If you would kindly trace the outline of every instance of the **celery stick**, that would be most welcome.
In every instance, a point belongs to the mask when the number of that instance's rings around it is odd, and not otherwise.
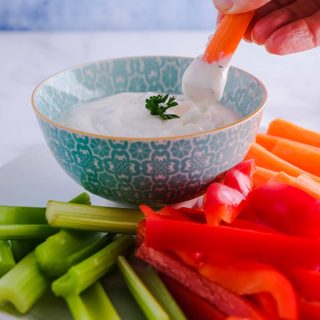
[[[171,320],[185,320],[187,319],[178,305],[164,284],[156,271],[150,266],[149,266],[140,273],[139,274],[142,280],[148,289],[151,293],[157,300],[165,310],[169,316]]]
[[[33,251],[25,257],[0,279],[0,302],[8,302],[15,306],[16,309],[21,313],[26,313],[39,298],[45,293],[49,286],[48,282],[38,269],[35,257]]]
[[[118,265],[120,270],[124,277],[126,283],[129,289],[142,310],[147,318],[151,320],[160,320],[165,319],[170,320],[169,316],[166,312],[153,296],[148,290],[140,279],[136,273],[127,261],[123,256],[118,256]]]
[[[91,205],[90,195],[85,192],[84,192],[80,194],[75,197],[69,201],[69,203],[82,204],[87,205]]]
[[[21,207],[9,207],[13,209],[10,214],[8,212],[8,219],[10,218],[12,220],[5,220],[11,223],[22,221],[22,217],[24,217],[24,222],[42,224],[42,223],[47,224],[45,213],[45,208],[37,208],[25,207],[22,210]],[[41,243],[41,240],[27,239],[29,240],[10,240],[11,249],[14,256],[16,262],[20,261],[25,255],[32,251],[35,247]],[[90,197],[87,193],[83,192],[69,201],[71,203],[90,204]],[[12,219],[12,215],[20,218]],[[1,208],[4,207],[0,207],[0,221],[1,219]],[[42,210],[42,214],[38,213]]]
[[[144,218],[141,212],[137,209],[117,208],[72,204],[54,201],[49,201],[46,212],[46,216],[49,224],[54,227],[71,228],[87,230],[93,230],[118,233],[133,234],[136,232],[136,228],[139,222]]]
[[[35,224],[19,224],[17,225],[0,225],[0,240],[4,240],[27,239],[38,239],[45,238],[55,233],[59,230],[48,225],[40,224],[39,225]]]
[[[27,254],[30,252],[38,245],[44,240],[42,239],[28,239],[24,240],[11,240],[9,241],[11,246],[11,248],[15,261],[18,262]]]
[[[113,268],[116,263],[118,255],[126,252],[133,246],[134,242],[133,238],[127,235],[123,235],[115,240],[105,247],[85,260],[70,268],[66,274],[56,280],[52,284],[52,289],[55,295],[66,298],[72,295],[77,295],[94,283],[97,280]]]
[[[96,232],[83,232],[60,230],[58,233],[50,237],[35,249],[35,254],[39,268],[44,274],[50,278],[57,278],[66,273],[71,266],[85,259],[111,242],[113,238],[113,234],[108,234]]]
[[[102,286],[98,280],[79,295],[72,295],[66,298],[67,303],[74,320],[95,320],[100,319],[117,320],[121,320],[117,312],[113,306]]]
[[[0,241],[0,277],[1,277],[11,269],[15,266],[15,261],[11,250],[10,243],[7,241],[4,240]]]
[[[0,224],[46,224],[45,208],[32,207],[24,207],[4,206],[0,206]]]

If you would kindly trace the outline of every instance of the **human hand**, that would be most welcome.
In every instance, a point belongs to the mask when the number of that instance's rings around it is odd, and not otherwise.
[[[229,14],[240,13],[256,9],[256,13],[245,35],[245,39],[260,45],[265,45],[266,49],[271,53],[283,55],[311,49],[320,45],[320,0],[228,0],[213,0],[214,4],[221,13]]]

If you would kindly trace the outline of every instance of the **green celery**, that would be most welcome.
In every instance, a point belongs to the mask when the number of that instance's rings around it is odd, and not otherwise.
[[[0,206],[0,224],[45,224],[47,223],[45,215],[45,208],[31,207],[24,207],[4,206]]]
[[[26,313],[33,305],[47,290],[49,286],[49,282],[46,279],[40,272],[37,265],[35,257],[33,252],[31,252],[18,263],[0,279],[0,302],[9,302],[21,313]]]
[[[92,206],[73,204],[55,201],[49,201],[46,212],[46,216],[49,224],[55,227],[102,231],[109,232],[131,234],[135,234],[138,223],[145,217],[142,214],[139,209],[116,208],[96,206]]]
[[[40,269],[44,274],[50,278],[57,278],[66,273],[71,266],[85,259],[111,242],[113,238],[113,234],[108,234],[96,232],[80,232],[76,231],[60,230],[58,233],[50,237],[35,249],[35,255]]]
[[[126,252],[134,245],[134,239],[128,235],[123,235],[118,238],[96,253],[85,260],[76,265],[72,266],[66,274],[56,280],[52,284],[52,289],[55,295],[66,298],[72,295],[78,295],[105,274],[113,268],[117,260],[117,256]]]
[[[4,240],[0,241],[0,277],[1,277],[11,269],[15,266],[15,261],[11,250],[10,243],[7,241]]]
[[[0,222],[6,222],[11,224],[16,223],[22,222],[30,224],[34,223],[41,224],[47,224],[45,213],[45,208],[18,207],[10,207],[11,211],[7,210],[8,219],[4,221],[3,218],[1,221],[1,211],[4,207],[0,207]],[[10,240],[11,248],[16,262],[20,261],[25,255],[32,251],[35,247],[41,243],[41,240],[27,239],[22,240]],[[83,192],[69,201],[71,203],[87,204],[88,206],[90,203],[90,197],[87,193]],[[10,218],[12,220],[7,220]]]
[[[121,320],[117,312],[108,297],[102,286],[98,280],[79,295],[72,295],[65,299],[67,303],[74,320],[95,320],[100,319],[117,320]]]
[[[10,240],[11,249],[14,257],[15,261],[18,262],[25,256],[39,245],[43,240],[44,239],[27,239],[23,240]]]
[[[154,297],[148,290],[136,273],[124,257],[120,256],[118,258],[118,266],[120,270],[124,277],[126,283],[128,287],[135,299],[147,318],[151,320],[170,320],[169,316],[163,308],[157,301]]]
[[[185,320],[187,319],[180,308],[164,284],[156,271],[150,266],[147,266],[140,274],[139,272],[140,277],[148,289],[151,293],[163,307],[169,316],[171,320]]]
[[[89,194],[88,194],[85,192],[84,192],[80,194],[70,200],[69,203],[80,204],[87,205],[91,205],[91,200]]]
[[[30,252],[0,279],[0,302],[3,303],[9,302],[21,313],[27,313],[34,304],[46,292],[49,287],[49,282],[40,272],[37,264],[34,252]],[[91,198],[85,193],[84,193],[71,200],[85,203],[89,203]],[[16,250],[24,248],[19,248],[19,241],[15,245],[17,246]],[[19,254],[24,254],[25,252],[19,252]],[[45,227],[50,227],[46,225],[42,225]],[[27,241],[35,241],[33,240],[24,240]],[[32,225],[36,227],[38,225]]]
[[[35,224],[21,224],[23,225],[17,224],[19,225],[0,225],[0,240],[5,240],[28,239],[40,239],[45,238],[57,232],[59,230],[48,225],[40,224],[39,225]]]

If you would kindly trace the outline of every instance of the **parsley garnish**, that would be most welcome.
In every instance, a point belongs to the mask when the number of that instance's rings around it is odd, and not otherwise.
[[[169,94],[165,94],[167,95],[162,96],[164,95],[151,96],[145,101],[146,103],[146,107],[150,112],[151,115],[158,115],[161,119],[166,120],[174,119],[175,118],[179,118],[179,116],[174,114],[168,114],[164,113],[170,108],[177,106],[178,104],[175,100],[174,96],[169,97]]]

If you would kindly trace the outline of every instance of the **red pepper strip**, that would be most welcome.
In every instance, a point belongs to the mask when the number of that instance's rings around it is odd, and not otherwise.
[[[172,278],[163,274],[160,275],[162,279],[172,295],[184,312],[189,320],[225,320],[227,316],[214,306],[210,304],[178,282]]]
[[[265,292],[261,292],[256,294],[251,297],[256,304],[266,313],[268,320],[279,320],[277,305],[275,300],[271,294]]]
[[[173,218],[177,220],[181,220],[190,221],[187,217],[182,214],[180,209],[175,209],[169,206],[164,207],[160,209],[157,213],[151,208],[145,205],[140,205],[140,209],[144,211],[146,216],[157,216],[157,214],[162,216],[163,217],[169,218]],[[200,265],[204,259],[204,255],[202,253],[194,251],[190,251],[174,250],[175,254],[180,257],[183,261],[189,265],[196,267]]]
[[[223,254],[250,260],[256,260],[277,265],[281,264],[295,266],[307,266],[320,264],[320,241],[304,238],[289,236],[279,233],[264,232],[237,228],[222,226],[213,226],[186,221],[178,221],[170,220],[159,217],[148,217],[146,220],[146,244],[151,247],[163,250],[173,250],[196,251],[200,251],[206,254]]]
[[[204,206],[206,217],[208,224],[215,225],[220,225],[221,220],[230,223],[238,216],[239,212],[239,206],[241,202],[245,199],[243,195],[237,190],[223,184],[219,183],[211,183],[207,190]]]
[[[253,185],[253,176],[255,172],[255,163],[253,159],[252,159],[241,162],[237,165],[228,171],[226,173],[224,179],[224,184],[239,191],[241,193],[246,197],[252,189]]]
[[[320,301],[320,272],[313,270],[301,268],[286,268],[285,273],[301,296],[310,301]]]
[[[294,320],[298,318],[298,312],[296,294],[289,280],[277,270],[270,266],[253,261],[243,260],[238,260],[225,256],[219,257],[211,257],[210,261],[206,262],[202,266],[198,268],[199,273],[203,275],[210,280],[235,293],[241,295],[250,295],[262,292],[270,293],[276,302],[279,316],[282,319],[287,319]]]
[[[167,251],[160,251],[146,246],[145,239],[145,223],[141,222],[137,230],[137,239],[138,246],[135,255],[151,265],[158,270],[168,275],[211,304],[216,306],[225,313],[229,315],[238,315],[236,316],[246,317],[251,320],[258,320],[262,319],[260,311],[248,300],[233,293],[218,285],[201,275],[195,270]]]
[[[251,215],[253,214],[256,222],[264,224],[282,232],[292,235],[314,238],[320,238],[320,200],[313,197],[302,190],[290,185],[279,183],[271,182],[260,186],[253,190],[248,197],[247,202],[247,209]]]
[[[299,303],[300,317],[301,320],[319,320],[320,318],[320,302],[309,302],[303,299],[301,299]]]
[[[267,226],[256,223],[252,221],[241,219],[237,218],[239,219],[234,220],[230,226],[232,227],[244,229],[253,230],[265,232],[275,233],[279,233],[279,232]]]

